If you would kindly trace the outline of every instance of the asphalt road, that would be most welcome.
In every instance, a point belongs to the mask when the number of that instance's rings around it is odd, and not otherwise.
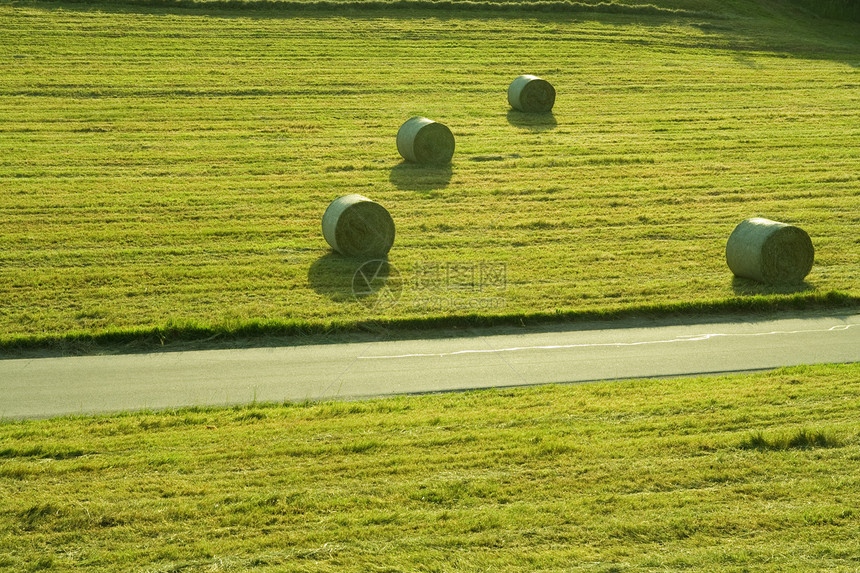
[[[195,406],[331,399],[352,399],[397,394],[410,394],[484,388],[636,378],[697,375],[766,369],[801,364],[859,362],[860,358],[860,314],[676,324],[652,321],[633,321],[532,329],[471,331],[447,338],[391,340],[241,349],[224,349],[95,356],[0,359],[0,418],[12,419]]]

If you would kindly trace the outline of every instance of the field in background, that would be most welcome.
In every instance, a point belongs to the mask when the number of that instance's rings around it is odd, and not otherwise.
[[[267,406],[0,423],[0,570],[101,571],[503,571],[856,571],[860,563],[860,478],[856,470],[860,454],[860,365],[791,368],[768,373],[700,379],[621,382],[387,399],[366,402]]]
[[[716,16],[450,11],[318,11],[193,9],[131,5],[18,2],[0,4],[0,340],[164,328],[347,324],[367,320],[615,310],[657,305],[704,305],[759,293],[782,298],[838,292],[860,295],[860,42],[856,24],[820,20],[767,4],[732,3]],[[817,261],[805,285],[780,291],[733,279],[724,261],[725,241],[736,224],[752,215],[798,224],[813,237]],[[331,199],[357,191],[387,206],[398,228],[388,271],[372,287],[395,297],[354,297],[357,264],[332,254],[321,236],[320,217]],[[456,134],[457,150],[450,168],[422,169],[401,162],[393,140],[400,123],[418,113],[443,122]],[[504,92],[520,73],[535,73],[553,82],[559,94],[553,115],[536,119],[509,111]],[[714,3],[660,3],[670,8],[714,10]]]

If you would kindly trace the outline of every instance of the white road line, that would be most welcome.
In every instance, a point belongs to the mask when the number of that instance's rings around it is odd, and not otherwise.
[[[711,333],[683,336],[671,339],[633,342],[585,343],[558,345],[523,346],[494,349],[467,349],[441,353],[419,353],[392,355],[358,356],[355,359],[364,360],[401,359],[409,358],[440,357],[470,354],[485,354],[537,350],[553,350],[579,348],[622,347],[704,341],[720,337],[754,337],[780,335],[788,335],[814,333],[821,333],[847,330],[860,324],[843,324],[824,329],[758,332],[760,333]]]

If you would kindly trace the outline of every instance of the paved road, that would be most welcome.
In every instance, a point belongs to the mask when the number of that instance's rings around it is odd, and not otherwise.
[[[0,359],[0,418],[40,418],[60,415],[210,405],[230,405],[253,402],[344,399],[479,388],[577,382],[640,377],[679,376],[765,369],[799,364],[860,362],[860,313],[831,316],[691,324],[663,324],[652,321],[614,325],[610,323],[511,331],[475,331],[452,338],[396,340],[229,350],[209,350],[97,356]]]

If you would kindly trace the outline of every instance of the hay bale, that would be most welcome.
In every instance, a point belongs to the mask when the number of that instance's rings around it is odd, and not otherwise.
[[[420,116],[416,116],[406,121],[398,131],[396,140],[398,150],[402,157],[408,161],[423,164],[442,164],[450,162],[454,154],[455,142],[454,137],[450,129],[445,125]]]
[[[750,218],[740,223],[731,234],[726,244],[726,258],[728,266],[735,275],[770,284],[802,282],[812,268],[814,257],[814,249],[809,235],[800,228],[783,223],[761,218]]]
[[[508,89],[508,101],[513,108],[520,111],[531,113],[546,113],[551,111],[555,101],[556,93],[554,88],[548,81],[532,75],[521,75],[512,82]]]
[[[327,208],[322,218],[322,227],[324,238],[333,249],[345,256],[367,258],[384,257],[393,245],[395,233],[394,223],[388,211],[379,204],[359,194],[350,194],[335,199]]]

